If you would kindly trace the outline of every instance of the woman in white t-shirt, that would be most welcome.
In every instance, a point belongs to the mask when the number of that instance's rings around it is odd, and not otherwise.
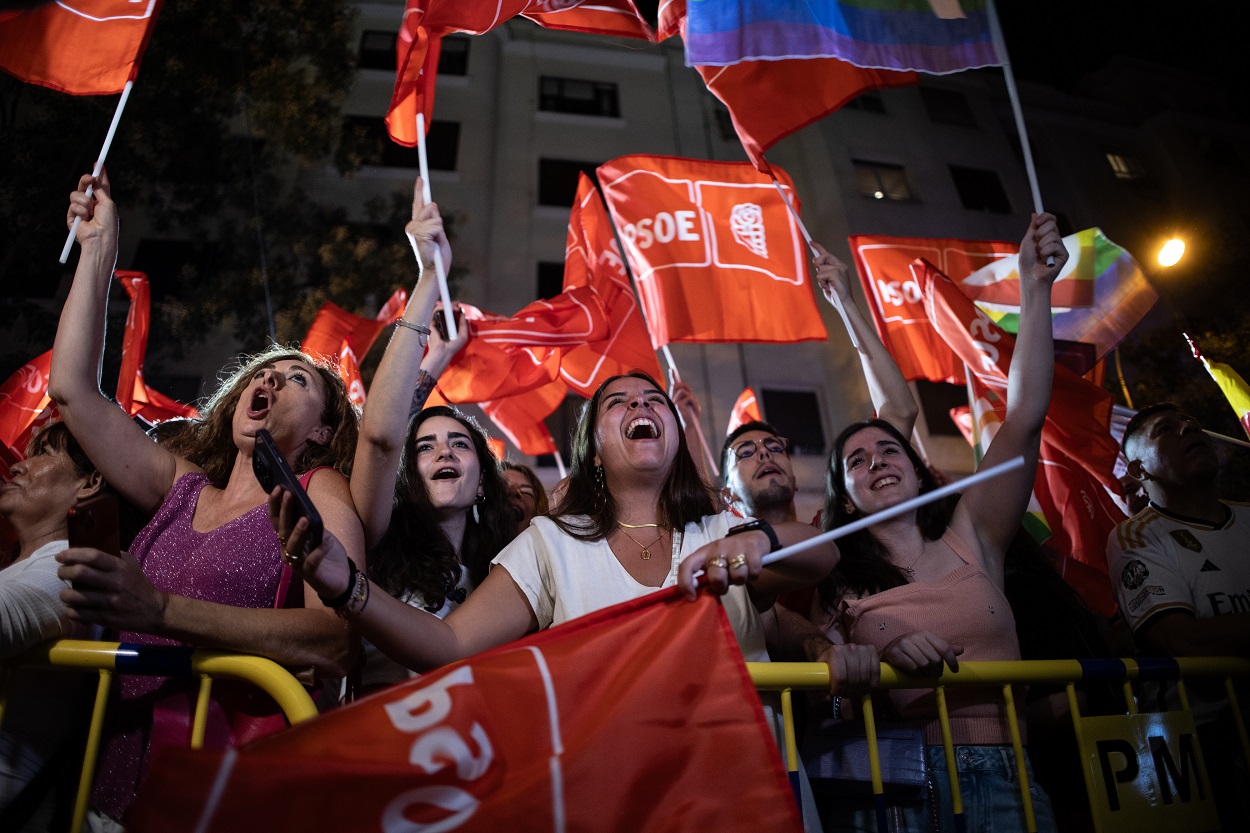
[[[734,584],[725,604],[747,659],[766,658],[755,610],[768,608],[777,593],[817,582],[837,563],[836,547],[817,547],[765,570],[760,563],[766,552],[816,535],[812,527],[796,523],[767,526],[717,511],[689,453],[675,407],[661,386],[644,373],[637,372],[608,379],[585,406],[576,429],[569,482],[550,519],[538,519],[497,556],[492,570],[475,592],[443,621],[378,592],[371,595],[369,579],[355,573],[332,535],[298,565],[307,579],[324,597],[342,597],[339,609],[366,638],[394,660],[414,670],[427,670],[511,641],[534,631],[678,583],[693,597],[697,570],[705,570],[711,590],[722,594]],[[271,516],[282,535],[298,546],[306,523],[292,524],[289,498],[271,498]]]

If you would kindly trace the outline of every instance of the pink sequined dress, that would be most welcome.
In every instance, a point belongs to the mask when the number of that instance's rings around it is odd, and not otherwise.
[[[152,519],[136,538],[131,549],[149,580],[162,591],[194,599],[246,608],[272,608],[285,578],[280,545],[264,504],[207,533],[194,530],[193,522],[200,493],[210,483],[206,474],[195,472],[179,478]],[[121,676],[120,692],[115,684],[91,805],[116,819],[122,820],[149,766],[151,730],[155,704],[189,689],[193,681],[163,677]],[[179,645],[184,643],[144,633],[120,632],[118,641],[150,645]],[[303,606],[299,592],[285,599],[287,607]],[[302,590],[302,582],[292,588]]]

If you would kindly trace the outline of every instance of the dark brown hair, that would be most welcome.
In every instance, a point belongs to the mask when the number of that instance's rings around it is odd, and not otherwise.
[[[581,540],[592,541],[604,539],[617,525],[616,505],[611,492],[597,482],[594,460],[597,453],[595,433],[600,404],[607,386],[622,378],[636,378],[646,381],[662,394],[677,424],[682,424],[676,407],[661,385],[643,371],[635,370],[625,374],[614,376],[602,383],[582,409],[573,436],[572,458],[567,486],[551,514],[554,522],[566,533]],[[683,432],[678,430],[679,448],[665,481],[658,509],[658,521],[664,526],[681,530],[686,524],[716,512],[707,484],[703,480],[691,455]],[[576,516],[585,516],[586,522],[573,520]]]

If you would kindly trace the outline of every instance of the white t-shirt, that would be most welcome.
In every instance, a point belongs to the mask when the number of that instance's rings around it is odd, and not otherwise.
[[[724,511],[687,524],[681,533],[679,546],[672,554],[670,569],[660,587],[647,586],[634,579],[620,563],[605,540],[583,541],[566,534],[548,517],[536,517],[530,526],[499,553],[492,563],[504,567],[526,597],[541,629],[674,585],[681,560],[709,542],[724,537],[730,528],[751,521]],[[733,586],[723,598],[723,604],[746,661],[768,661],[759,617],[743,586]]]

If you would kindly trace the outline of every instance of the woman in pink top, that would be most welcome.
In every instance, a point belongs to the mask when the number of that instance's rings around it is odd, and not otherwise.
[[[1020,325],[1009,374],[1006,417],[982,463],[988,467],[1023,454],[1026,466],[968,490],[950,514],[935,504],[839,540],[840,564],[821,587],[821,601],[838,636],[850,643],[874,647],[882,660],[900,670],[925,675],[938,675],[945,664],[957,671],[959,660],[1019,660],[1013,615],[1003,592],[1005,550],[1019,527],[1033,483],[1042,428],[1049,401],[1054,364],[1050,311],[1051,286],[1068,258],[1053,215],[1034,215],[1020,248],[1021,308]],[[828,530],[889,507],[937,487],[932,475],[906,439],[889,422],[874,420],[849,426],[835,441],[828,478],[824,525]],[[1024,823],[1008,731],[996,691],[971,690],[947,693],[968,830],[1024,830]],[[926,689],[892,692],[892,705],[904,719],[925,724],[931,785],[937,796],[936,814],[917,801],[896,814],[900,829],[924,830],[931,815],[943,830],[954,823],[933,691]],[[838,829],[876,829],[871,808],[856,808],[853,801],[840,803]],[[1034,788],[1038,830],[1055,829],[1044,794]]]

